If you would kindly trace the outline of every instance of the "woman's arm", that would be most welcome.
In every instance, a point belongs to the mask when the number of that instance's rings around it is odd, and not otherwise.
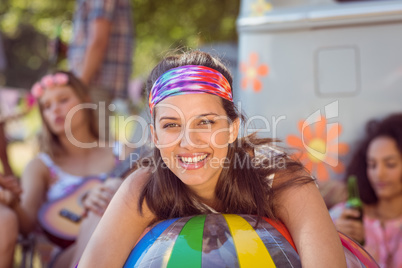
[[[342,267],[346,267],[346,262],[344,253],[339,236],[330,217],[327,209],[318,189],[314,183],[310,183],[300,186],[296,185],[285,190],[279,194],[274,201],[278,209],[278,215],[288,229],[294,241],[300,257],[303,267],[332,267],[337,268]]]
[[[120,187],[107,208],[104,215],[93,234],[83,254],[78,267],[122,267],[129,255],[132,249],[142,233],[149,224],[155,218],[144,203],[143,208],[143,215],[140,214],[138,208],[138,201],[141,190],[144,184],[149,177],[149,172],[145,169],[139,169],[127,178]]]
[[[47,187],[47,183],[49,175],[48,169],[40,159],[36,158],[29,163],[25,169],[21,178],[21,186],[22,190],[21,199],[20,203],[15,206],[14,209],[18,217],[20,226],[20,231],[25,234],[33,231],[37,222],[37,214],[40,207],[44,203]]]

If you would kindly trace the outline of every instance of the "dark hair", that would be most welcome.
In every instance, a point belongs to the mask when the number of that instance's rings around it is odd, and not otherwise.
[[[228,150],[228,166],[223,168],[215,189],[216,196],[219,201],[218,207],[221,213],[246,214],[252,214],[276,219],[275,206],[273,201],[276,194],[282,190],[292,185],[313,182],[311,177],[299,172],[305,169],[300,163],[292,160],[286,154],[281,152],[266,158],[257,165],[254,163],[257,158],[254,154],[254,149],[271,143],[273,139],[263,138],[257,138],[255,133],[230,144]],[[210,212],[202,203],[196,201],[197,197],[173,172],[163,166],[160,151],[155,147],[152,161],[153,165],[157,165],[154,172],[144,186],[139,199],[139,209],[145,200],[149,208],[157,217],[155,221]],[[154,83],[160,76],[170,69],[186,65],[202,65],[216,70],[223,74],[232,87],[232,76],[225,66],[217,59],[206,53],[198,51],[193,51],[183,54],[165,58],[152,71],[147,81],[148,94]],[[243,115],[237,110],[233,102],[222,99],[222,105],[232,123],[236,119],[244,119]],[[275,192],[268,181],[268,177],[275,173]],[[277,165],[269,165],[273,163],[283,163],[286,169]],[[290,173],[294,175],[291,181],[286,179]],[[241,164],[249,168],[237,168]],[[281,178],[285,179],[280,184]]]
[[[53,133],[50,128],[43,115],[43,106],[41,103],[39,97],[39,108],[43,124],[43,126],[39,135],[39,143],[40,151],[44,152],[53,157],[59,154],[62,154],[64,150],[59,140],[58,136]],[[53,72],[52,74],[61,73],[68,75],[68,81],[66,85],[71,87],[76,95],[82,103],[88,102],[89,98],[89,90],[87,86],[73,74],[70,72],[62,71],[58,70]],[[90,130],[91,133],[94,137],[99,138],[98,127],[96,117],[94,111],[91,109],[86,109],[86,115]]]
[[[393,114],[382,120],[372,120],[367,123],[366,128],[366,136],[358,146],[347,169],[345,180],[351,175],[355,175],[357,178],[359,191],[361,200],[366,204],[377,204],[378,199],[372,186],[371,185],[367,175],[367,153],[370,143],[375,139],[379,137],[388,137],[392,139],[396,142],[398,151],[402,154],[402,113],[396,113],[398,114]]]

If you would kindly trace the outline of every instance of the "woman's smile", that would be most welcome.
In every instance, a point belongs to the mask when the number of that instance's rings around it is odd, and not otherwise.
[[[189,170],[193,170],[198,169],[204,167],[208,160],[209,153],[202,153],[190,154],[186,153],[188,154],[182,154],[177,156],[178,160],[178,162],[183,169]]]

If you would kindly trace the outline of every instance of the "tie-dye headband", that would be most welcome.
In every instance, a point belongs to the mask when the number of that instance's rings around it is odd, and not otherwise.
[[[226,78],[219,72],[208,67],[197,65],[187,65],[171,69],[159,77],[155,82],[151,90],[149,98],[149,107],[152,115],[154,106],[161,101],[170,96],[186,94],[193,94],[206,93],[218,96],[233,102],[231,89],[230,85]]]

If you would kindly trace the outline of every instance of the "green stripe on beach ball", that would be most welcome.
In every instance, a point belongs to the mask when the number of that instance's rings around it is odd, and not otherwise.
[[[187,222],[181,231],[175,242],[167,267],[169,268],[190,267],[199,267],[201,268],[202,252],[203,233],[206,216],[204,215],[199,215],[192,218]]]

